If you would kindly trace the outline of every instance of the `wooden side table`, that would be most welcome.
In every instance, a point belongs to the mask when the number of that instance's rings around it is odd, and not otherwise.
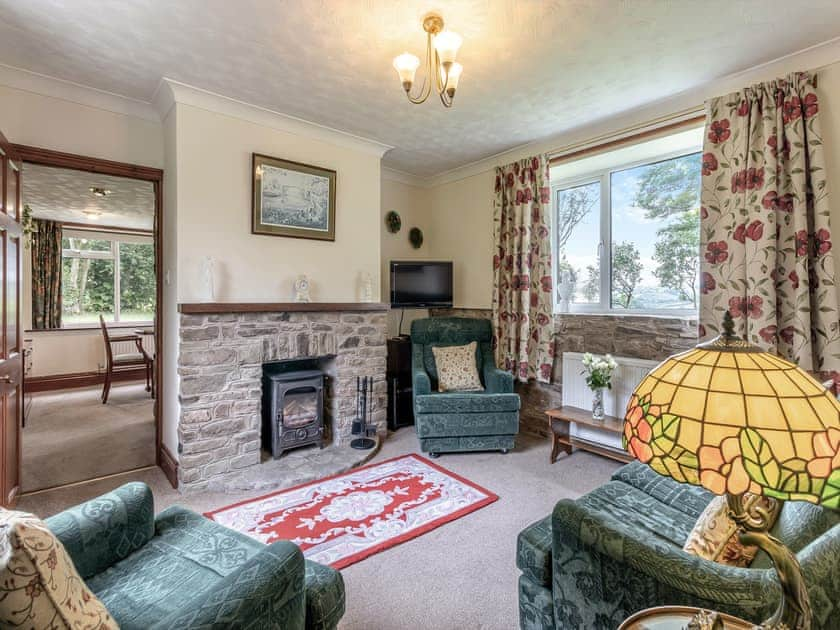
[[[622,623],[618,630],[684,630],[688,628],[696,628],[700,630],[711,630],[715,627],[711,623],[711,614],[717,614],[722,626],[716,626],[722,630],[752,630],[756,625],[739,618],[723,613],[716,613],[698,608],[685,606],[661,606],[640,611],[632,615]],[[695,619],[700,612],[707,612],[708,616]],[[693,621],[697,624],[694,627],[688,624]]]
[[[626,452],[579,438],[571,436],[570,427],[571,423],[598,429],[612,433],[621,434],[623,430],[623,420],[612,416],[607,416],[601,421],[593,419],[591,411],[571,406],[564,406],[544,412],[547,416],[552,437],[552,449],[550,457],[550,463],[554,463],[561,451],[571,455],[575,447],[626,463],[632,461],[632,457]]]

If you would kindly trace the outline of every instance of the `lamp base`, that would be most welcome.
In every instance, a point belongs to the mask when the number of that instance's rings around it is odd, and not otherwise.
[[[811,626],[812,612],[801,568],[794,554],[780,541],[768,533],[770,525],[768,512],[757,505],[756,501],[747,499],[742,495],[726,494],[730,517],[739,526],[739,537],[742,544],[756,546],[770,557],[776,570],[782,591],[782,597],[779,606],[774,614],[757,627],[763,630],[809,630]]]

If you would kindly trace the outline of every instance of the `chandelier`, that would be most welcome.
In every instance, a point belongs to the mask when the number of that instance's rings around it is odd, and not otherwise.
[[[444,22],[441,16],[433,12],[424,17],[422,25],[427,35],[427,44],[425,65],[427,72],[419,93],[416,97],[411,94],[416,72],[420,65],[420,58],[407,52],[396,57],[393,63],[409,101],[415,104],[425,103],[434,88],[444,106],[448,108],[452,106],[454,97],[463,68],[454,61],[463,39],[453,31],[444,31]]]

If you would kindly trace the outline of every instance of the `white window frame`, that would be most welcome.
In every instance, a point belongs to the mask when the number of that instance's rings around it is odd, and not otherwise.
[[[126,326],[147,324],[152,320],[136,320],[122,321],[120,317],[121,313],[121,291],[120,234],[103,232],[92,232],[84,235],[80,229],[64,235],[65,238],[84,238],[90,240],[110,241],[111,246],[110,250],[88,250],[66,249],[62,247],[62,265],[65,258],[72,258],[96,260],[112,260],[114,276],[114,294],[113,299],[114,307],[113,320],[106,319],[106,323],[120,324]],[[81,328],[89,328],[92,324],[87,322],[68,324],[62,323],[62,328],[68,329]],[[138,241],[139,243],[155,245],[150,236],[147,243],[145,238]],[[122,242],[130,242],[126,240]]]
[[[611,191],[611,178],[614,173],[642,166],[696,154],[702,153],[702,147],[695,150],[682,149],[667,152],[643,159],[631,161],[571,178],[551,180],[551,233],[553,293],[553,313],[560,313],[557,292],[557,261],[559,257],[555,224],[557,220],[557,197],[560,191],[582,185],[600,182],[600,240],[597,245],[596,252],[600,258],[600,303],[584,303],[578,304],[571,302],[568,313],[654,316],[681,318],[697,318],[699,310],[699,304],[697,309],[629,309],[613,308],[611,302],[612,259],[611,252],[612,232]]]

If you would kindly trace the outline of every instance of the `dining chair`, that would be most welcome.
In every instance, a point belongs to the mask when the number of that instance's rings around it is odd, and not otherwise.
[[[99,317],[106,350],[106,370],[101,402],[106,405],[109,394],[114,373],[126,371],[141,366],[146,367],[147,387],[150,371],[149,362],[144,352],[121,353],[115,354],[112,344],[129,341],[136,343],[139,338],[135,334],[128,335],[112,336],[107,327],[104,318],[100,313]]]

